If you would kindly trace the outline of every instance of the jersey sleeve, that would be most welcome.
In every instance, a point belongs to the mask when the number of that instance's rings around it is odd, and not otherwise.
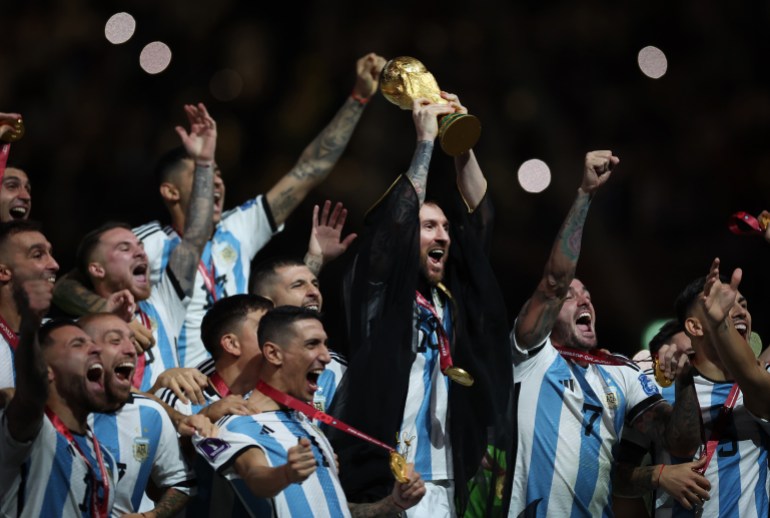
[[[523,380],[535,371],[542,372],[551,364],[558,355],[558,351],[554,348],[548,335],[544,340],[543,343],[529,350],[521,349],[516,342],[515,333],[515,323],[514,328],[510,334],[511,347],[512,351],[514,379],[518,382]]]
[[[30,455],[34,443],[34,439],[27,442],[20,442],[14,439],[9,432],[7,418],[4,410],[0,410],[0,489],[0,497],[4,493],[5,489],[11,486],[14,480],[19,474],[19,468]],[[44,418],[41,429],[47,419]]]
[[[185,460],[181,451],[176,431],[170,418],[161,406],[149,399],[144,403],[155,408],[161,419],[161,432],[159,442],[158,453],[153,464],[151,477],[156,486],[160,488],[174,488],[188,495],[194,494],[195,484],[195,476]]]
[[[150,301],[157,310],[162,313],[162,318],[168,332],[177,338],[184,323],[188,305],[189,305],[191,298],[185,295],[176,278],[170,268],[166,268],[163,272],[160,281],[157,285],[153,285]]]
[[[269,457],[264,447],[259,444],[253,437],[258,437],[264,427],[248,416],[226,416],[217,423],[219,430],[217,437],[208,438],[194,437],[193,442],[197,453],[216,471],[229,479],[239,478],[233,468],[234,463],[240,455],[249,449],[255,447],[264,451],[269,463]]]
[[[283,230],[284,226],[278,227],[275,223],[271,210],[264,195],[260,195],[229,211],[224,214],[220,225],[235,236],[240,242],[242,255],[250,260],[254,258],[258,251],[266,245],[273,235]]]
[[[180,413],[188,416],[193,414],[192,403],[184,403],[170,388],[163,388],[155,392],[155,395],[162,401],[167,404],[175,410]]]
[[[627,400],[627,404],[626,423],[631,424],[641,415],[652,407],[664,401],[664,400],[655,382],[642,371],[629,366],[622,369],[626,386],[625,393]]]

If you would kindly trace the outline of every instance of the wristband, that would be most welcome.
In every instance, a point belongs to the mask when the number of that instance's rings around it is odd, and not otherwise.
[[[209,168],[213,167],[214,162],[212,161],[208,161],[204,162],[200,161],[195,161],[195,165],[196,167],[205,168]]]
[[[392,494],[391,497],[393,503],[396,507],[402,511],[406,511],[407,509],[407,508],[402,506],[397,502],[396,502],[395,498],[392,497]]]
[[[664,464],[662,464],[658,473],[656,484],[656,487],[659,487],[660,483],[660,478],[663,470],[666,465]]]
[[[361,105],[364,106],[370,101],[371,97],[365,97],[367,98],[362,97],[355,93],[355,91],[352,91],[349,97]]]

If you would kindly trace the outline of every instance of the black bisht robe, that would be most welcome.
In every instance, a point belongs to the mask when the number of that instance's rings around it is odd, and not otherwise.
[[[419,199],[410,181],[402,175],[367,214],[365,230],[359,238],[358,251],[346,275],[344,291],[349,339],[349,368],[337,392],[330,412],[344,422],[394,447],[402,420],[411,365],[415,358],[412,348],[412,333],[417,332],[413,319],[415,293],[421,274],[419,268]],[[458,191],[453,202],[442,207],[450,221],[451,242],[444,283],[454,297],[451,351],[454,364],[467,370],[476,380],[471,388],[451,383],[449,390],[449,423],[458,509],[459,514],[467,502],[467,483],[478,470],[488,444],[493,444],[504,450],[511,447],[512,426],[507,413],[513,381],[507,313],[502,295],[487,257],[492,230],[493,208],[487,195],[473,213],[469,213]],[[385,497],[391,492],[394,480],[389,468],[388,453],[385,449],[330,428],[328,434],[340,459],[342,484],[350,502],[370,502]]]

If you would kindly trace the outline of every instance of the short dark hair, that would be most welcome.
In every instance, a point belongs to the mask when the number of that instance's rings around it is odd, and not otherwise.
[[[235,331],[237,326],[245,319],[249,312],[261,310],[267,311],[273,308],[273,303],[269,300],[258,295],[238,294],[217,300],[203,318],[201,324],[201,338],[206,349],[216,362],[221,355],[220,339],[224,334]]]
[[[91,259],[92,254],[99,242],[102,235],[107,232],[116,228],[120,228],[132,230],[131,226],[124,222],[113,221],[109,221],[90,231],[81,239],[76,252],[76,268],[80,273],[83,280],[91,279],[88,272],[88,265]]]
[[[291,306],[280,306],[269,311],[262,317],[258,331],[258,341],[261,349],[267,341],[280,345],[284,345],[288,337],[288,332],[290,328],[294,323],[302,320],[313,319],[321,322],[320,315],[315,311],[303,307]]]
[[[706,281],[706,276],[702,276],[689,283],[678,296],[675,302],[675,310],[678,321],[683,327],[686,320],[691,314],[697,300],[700,295],[703,291]],[[727,283],[731,282],[725,277],[720,274],[720,282]]]
[[[266,296],[267,287],[276,281],[277,276],[277,270],[284,267],[303,266],[307,266],[304,262],[294,257],[274,257],[258,263],[252,270],[250,285],[250,292],[262,296]]]
[[[649,342],[649,350],[652,356],[655,356],[659,350],[661,346],[670,341],[671,338],[678,333],[684,331],[683,324],[677,319],[670,319],[663,324]]]
[[[171,181],[173,176],[177,173],[182,170],[184,160],[192,160],[184,147],[180,145],[169,150],[162,154],[155,164],[154,175],[159,185],[165,182]]]
[[[74,320],[67,318],[54,318],[44,322],[37,331],[38,341],[41,347],[45,348],[53,344],[53,340],[49,337],[54,331],[60,328],[70,326],[80,328],[80,326]]]
[[[25,232],[42,232],[40,223],[32,220],[14,220],[6,222],[0,223],[0,248],[4,245],[9,238],[17,234]]]

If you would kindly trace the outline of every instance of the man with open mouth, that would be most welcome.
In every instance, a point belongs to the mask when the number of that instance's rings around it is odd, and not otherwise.
[[[575,276],[584,225],[592,199],[609,178],[619,160],[609,149],[586,153],[582,180],[574,202],[555,240],[542,277],[535,291],[520,311],[510,335],[517,395],[517,453],[515,465],[509,472],[513,477],[509,513],[514,516],[611,516],[611,476],[616,446],[626,425],[658,441],[677,455],[692,455],[701,441],[692,374],[684,368],[676,380],[677,404],[673,407],[664,401],[654,384],[628,360],[598,351],[595,326],[596,316],[588,289]]]
[[[13,294],[15,287],[28,280],[42,280],[54,285],[59,266],[53,257],[51,245],[41,231],[40,225],[29,220],[10,221],[0,224],[0,388],[14,387],[16,378],[14,370],[14,356],[19,340],[18,333],[21,320],[21,314],[17,306],[16,299]]]
[[[16,288],[17,306],[21,314],[19,344],[16,355],[16,392],[5,410],[0,412],[0,486],[3,492],[0,508],[10,516],[32,517],[47,516],[109,516],[114,498],[114,484],[118,477],[116,463],[109,451],[101,445],[87,424],[88,414],[104,410],[107,405],[104,371],[100,347],[71,320],[51,320],[41,327],[42,318],[49,310],[53,286],[49,280],[28,280]]]
[[[231,210],[224,212],[225,185],[217,164],[214,188],[211,194],[214,205],[212,217],[214,228],[210,233],[194,283],[194,289],[178,344],[181,366],[194,368],[209,357],[200,337],[200,325],[205,312],[216,300],[234,294],[247,293],[251,262],[312,190],[327,178],[343,154],[370,98],[377,92],[379,74],[386,61],[383,57],[370,53],[357,60],[354,88],[334,117],[305,149],[291,169],[264,194],[260,194]],[[158,282],[172,252],[186,235],[185,226],[190,203],[195,156],[182,148],[176,148],[163,155],[155,168],[161,196],[170,216],[170,225],[164,226],[155,221],[134,229],[147,251],[153,285]],[[65,278],[57,285],[56,303],[71,312],[81,315],[99,301],[97,297],[73,283],[74,279]],[[69,303],[59,301],[60,293]],[[70,304],[68,309],[61,304]]]
[[[150,263],[141,241],[126,223],[108,222],[88,233],[78,245],[76,262],[80,277],[98,295],[99,305],[84,312],[89,313],[104,310],[101,302],[127,289],[136,301],[134,320],[140,322],[154,337],[158,347],[144,352],[139,356],[133,382],[135,387],[144,392],[149,391],[158,376],[167,369],[180,366],[180,360],[177,348],[178,338],[194,286],[195,278],[201,255],[212,230],[214,174],[214,160],[217,134],[216,125],[203,104],[184,106],[190,127],[188,132],[179,126],[177,130],[189,155],[195,157],[195,174],[184,237],[171,253],[159,282],[152,284]]]
[[[390,445],[401,448],[426,482],[427,497],[405,515],[433,517],[463,515],[469,497],[468,482],[477,473],[489,441],[489,429],[510,433],[504,422],[506,405],[512,385],[507,317],[503,297],[487,257],[492,232],[493,212],[485,178],[472,150],[455,157],[450,196],[443,207],[425,196],[439,117],[467,111],[456,96],[442,91],[442,103],[416,98],[411,109],[416,132],[416,148],[409,168],[367,214],[365,230],[358,239],[358,251],[345,280],[344,294],[349,338],[348,366],[331,410],[336,417]],[[330,429],[329,435],[345,468],[340,477],[351,502],[368,502],[387,496],[393,481],[387,470],[387,452]]]
[[[768,365],[758,362],[749,344],[752,328],[752,319],[745,296],[738,290],[743,272],[737,268],[729,279],[719,276],[720,259],[714,259],[708,274],[693,281],[679,294],[675,306],[678,320],[690,340],[693,353],[690,362],[695,372],[694,381],[703,423],[704,445],[693,457],[673,458],[657,443],[638,445],[652,451],[653,466],[619,470],[625,484],[650,479],[648,472],[659,473],[660,481],[666,478],[666,471],[693,466],[700,472],[700,485],[706,490],[686,489],[681,497],[674,498],[661,491],[657,492],[655,517],[695,515],[705,517],[732,516],[767,516],[770,511],[770,481],[766,475],[770,440],[770,374]],[[677,395],[669,388],[663,388],[662,395],[673,403]]]
[[[258,341],[262,354],[259,359],[257,377],[260,381],[249,400],[255,403],[261,412],[250,415],[229,415],[219,421],[219,437],[206,439],[193,438],[197,452],[215,469],[232,483],[233,488],[251,516],[314,517],[375,516],[393,516],[412,506],[424,496],[424,486],[418,474],[410,472],[408,481],[395,484],[391,495],[373,504],[349,505],[338,479],[340,469],[333,450],[325,435],[313,425],[307,413],[318,383],[318,378],[330,360],[327,345],[327,337],[317,312],[300,307],[282,306],[267,312],[260,321]]]
[[[77,322],[102,350],[102,359],[105,370],[105,386],[108,405],[104,412],[91,414],[89,421],[101,444],[111,452],[116,461],[118,469],[113,510],[114,514],[120,516],[133,513],[152,513],[156,516],[174,516],[184,508],[195,485],[195,477],[183,457],[174,425],[162,406],[149,398],[132,392],[132,380],[137,358],[132,332],[128,324],[117,315],[101,313],[83,316]],[[146,489],[150,484],[159,495],[154,502],[146,496]]]
[[[0,222],[4,222],[29,219],[31,210],[31,185],[28,176],[23,170],[16,167],[7,167],[2,177],[2,183],[0,186]]]

